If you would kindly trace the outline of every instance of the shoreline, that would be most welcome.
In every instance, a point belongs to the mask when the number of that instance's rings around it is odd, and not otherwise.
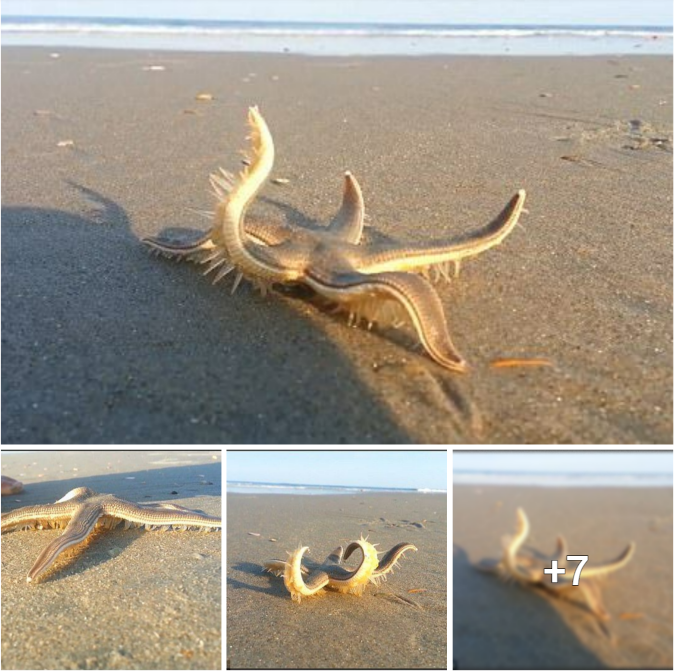
[[[50,48],[3,48],[5,85],[3,168],[3,441],[7,444],[88,443],[670,443],[672,424],[671,301],[671,57],[391,57],[351,58],[66,49],[54,60]],[[348,329],[344,321],[298,298],[281,292],[262,298],[245,285],[230,297],[231,284],[214,286],[195,269],[149,257],[139,239],[164,232],[187,238],[208,226],[190,210],[212,209],[207,176],[219,166],[236,171],[245,135],[246,109],[259,103],[278,145],[274,175],[289,182],[268,185],[251,209],[251,217],[310,226],[329,221],[339,203],[343,171],[352,170],[362,184],[369,220],[365,235],[375,243],[456,239],[487,224],[516,190],[526,187],[528,215],[501,247],[463,265],[460,277],[437,286],[455,344],[472,366],[469,375],[452,375],[415,350],[415,337],[405,329]],[[493,368],[497,358],[543,358],[552,365],[539,368]]]

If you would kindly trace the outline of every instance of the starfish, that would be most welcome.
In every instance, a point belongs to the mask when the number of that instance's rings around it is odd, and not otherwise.
[[[27,576],[27,582],[31,582],[50,567],[55,560],[63,551],[84,541],[95,528],[112,529],[123,522],[125,529],[144,526],[147,530],[190,529],[201,529],[205,531],[221,529],[221,518],[209,516],[174,504],[164,503],[152,503],[136,504],[109,494],[99,494],[86,487],[80,487],[72,490],[53,504],[28,506],[1,515],[1,533],[16,527],[23,529],[65,528],[65,532],[43,549]]]
[[[355,325],[366,319],[369,328],[373,324],[397,326],[410,321],[424,349],[435,362],[452,371],[464,372],[468,365],[451,341],[440,298],[427,278],[432,268],[436,278],[449,279],[450,263],[456,276],[462,260],[479,254],[501,243],[517,224],[525,202],[525,190],[517,192],[498,216],[481,231],[450,242],[444,241],[428,242],[418,246],[396,243],[374,246],[360,245],[364,222],[364,202],[359,183],[349,171],[345,173],[342,205],[327,227],[314,230],[288,224],[278,225],[246,219],[246,212],[268,178],[273,167],[275,152],[271,133],[257,107],[251,107],[248,116],[252,151],[244,170],[236,177],[223,170],[211,176],[211,183],[218,201],[210,231],[192,243],[177,243],[154,237],[145,238],[143,242],[156,252],[172,258],[188,260],[205,266],[204,275],[216,270],[214,284],[235,270],[232,294],[244,276],[264,293],[271,287],[301,285],[309,288],[322,300],[349,314],[349,323]]]
[[[351,542],[345,550],[340,545],[320,564],[312,562],[310,568],[302,564],[303,555],[310,549],[306,546],[301,546],[292,553],[287,553],[290,557],[288,561],[272,560],[265,563],[264,568],[278,576],[283,575],[285,585],[290,593],[293,601],[301,602],[302,596],[311,596],[328,587],[342,593],[349,593],[361,596],[369,581],[376,584],[388,574],[407,550],[418,550],[413,544],[404,542],[398,544],[386,553],[382,560],[378,561],[376,548],[361,536],[359,540]],[[361,563],[353,570],[349,570],[339,564],[345,561],[359,548],[362,553]]]
[[[594,614],[601,622],[611,619],[604,606],[597,580],[625,566],[633,556],[636,546],[632,541],[616,559],[603,564],[592,566],[584,566],[577,586],[573,585],[574,571],[567,569],[567,573],[558,575],[558,583],[553,583],[550,576],[544,573],[544,569],[550,564],[551,560],[557,560],[560,564],[566,561],[567,545],[563,536],[558,536],[555,554],[547,559],[536,559],[518,554],[529,533],[529,521],[523,509],[517,508],[517,529],[514,536],[504,536],[502,540],[503,554],[501,560],[483,560],[475,566],[479,570],[494,573],[506,579],[513,579],[523,585],[542,588],[556,595],[567,595],[575,589],[582,595],[590,612]]]

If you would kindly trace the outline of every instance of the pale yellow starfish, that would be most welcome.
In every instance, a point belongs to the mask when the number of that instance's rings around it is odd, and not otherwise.
[[[312,562],[310,566],[302,564],[303,556],[310,549],[306,546],[301,546],[293,552],[288,552],[289,557],[288,561],[272,560],[264,564],[265,569],[279,576],[283,575],[285,585],[294,601],[300,602],[302,597],[315,595],[327,587],[343,593],[361,595],[369,582],[377,584],[380,579],[385,579],[406,551],[418,549],[412,544],[404,542],[395,545],[379,562],[377,548],[361,536],[359,540],[351,542],[344,551],[340,545],[320,565]],[[355,550],[361,550],[362,560],[355,569],[350,570],[341,565]]]
[[[251,107],[248,116],[252,154],[245,169],[236,177],[223,171],[211,178],[218,202],[211,231],[192,243],[176,243],[151,236],[143,241],[154,250],[167,256],[206,264],[206,273],[217,270],[214,283],[235,270],[234,291],[244,276],[265,292],[272,285],[304,285],[331,304],[348,313],[351,324],[366,320],[369,325],[411,323],[425,350],[433,360],[452,371],[465,372],[467,364],[450,339],[441,300],[430,282],[417,273],[427,274],[432,267],[437,276],[448,278],[449,264],[454,264],[455,274],[461,261],[499,245],[516,226],[525,203],[525,191],[518,191],[498,216],[480,232],[452,241],[427,242],[416,246],[401,244],[359,246],[363,229],[364,205],[360,188],[353,174],[346,172],[342,206],[328,226],[317,231],[286,224],[281,226],[246,220],[246,212],[269,177],[275,157],[273,139],[265,121],[256,107]]]
[[[505,579],[513,579],[523,585],[540,587],[557,595],[568,595],[576,590],[582,595],[590,611],[602,621],[610,620],[610,616],[603,603],[597,580],[624,567],[631,559],[637,545],[631,542],[622,553],[615,559],[600,565],[586,566],[582,569],[578,585],[573,585],[574,571],[567,569],[566,573],[558,576],[558,583],[552,583],[550,575],[544,574],[544,569],[549,567],[553,559],[564,563],[568,554],[566,540],[558,535],[556,553],[548,559],[536,559],[519,553],[529,533],[529,521],[523,509],[517,508],[517,528],[514,536],[504,536],[502,540],[503,555],[500,560],[483,560],[474,566],[479,570],[494,573]]]

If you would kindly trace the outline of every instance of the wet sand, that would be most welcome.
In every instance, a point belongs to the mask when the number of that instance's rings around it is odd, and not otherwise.
[[[610,668],[655,669],[672,668],[672,490],[667,488],[640,489],[600,488],[575,489],[478,486],[454,486],[453,613],[453,656],[458,669],[587,669]],[[525,545],[548,555],[553,554],[556,536],[564,534],[571,554],[588,554],[588,565],[603,563],[617,557],[631,540],[636,543],[636,552],[628,565],[602,580],[600,590],[611,618],[604,631],[575,596],[576,604],[475,571],[471,565],[483,559],[500,557],[501,537],[514,533],[516,507],[523,507],[530,520],[531,533]]]
[[[580,58],[313,58],[293,56],[68,50],[8,48],[3,49],[2,246],[2,435],[4,443],[404,443],[669,443],[672,435],[672,156],[671,152],[672,60],[666,57]],[[343,171],[350,168],[362,183],[368,214],[368,241],[396,239],[413,243],[458,236],[487,224],[519,187],[528,190],[527,215],[502,246],[464,264],[458,280],[438,285],[454,342],[473,368],[466,376],[448,373],[419,352],[404,330],[385,334],[346,327],[345,321],[288,295],[260,296],[248,286],[229,296],[230,285],[213,287],[195,268],[148,256],[138,239],[163,231],[188,237],[209,224],[189,209],[212,209],[207,176],[219,166],[237,171],[244,142],[246,108],[259,103],[278,144],[275,175],[290,183],[268,185],[250,215],[302,224],[328,221],[339,204]],[[547,358],[551,367],[494,369],[495,358]]]
[[[227,497],[227,665],[232,668],[447,668],[447,561],[446,496],[437,494],[371,494],[335,496],[295,496],[232,494]],[[414,542],[419,551],[406,553],[389,579],[378,586],[368,585],[362,597],[329,592],[294,603],[280,578],[262,571],[265,560],[283,558],[300,543],[310,547],[310,557],[320,562],[337,546],[359,538],[361,533],[385,551],[402,541]]]
[[[137,529],[105,531],[66,558],[59,558],[49,572],[35,583],[26,584],[26,574],[45,546],[63,532],[51,530],[9,532],[2,535],[2,669],[221,669],[221,532],[151,532]],[[216,516],[221,512],[221,457],[219,452],[98,452],[46,452],[23,454],[2,454],[2,473],[20,479],[26,487],[22,494],[2,497],[2,512],[30,505],[55,502],[75,487],[83,486],[138,502],[171,502]]]

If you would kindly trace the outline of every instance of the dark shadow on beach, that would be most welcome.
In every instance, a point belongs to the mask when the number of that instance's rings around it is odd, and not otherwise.
[[[500,580],[496,577],[476,571],[462,548],[454,544],[453,575],[453,617],[454,663],[458,669],[600,669],[608,668],[592,652],[585,647],[552,606],[533,591]]]
[[[348,358],[283,300],[264,298],[246,286],[230,296],[228,287],[213,287],[192,265],[152,259],[133,233],[127,213],[112,200],[81,185],[71,183],[94,207],[86,217],[58,210],[23,207],[3,207],[2,298],[2,439],[4,444],[83,443],[327,443],[408,442],[412,440],[355,374]]]
[[[2,513],[26,506],[53,503],[76,487],[87,487],[98,493],[107,493],[139,503],[165,502],[174,499],[181,499],[200,496],[221,497],[221,487],[222,471],[220,462],[175,466],[141,470],[134,470],[122,473],[104,473],[100,475],[78,477],[74,479],[56,480],[52,479],[26,484],[22,493],[1,497]],[[40,462],[40,453],[30,455],[32,461]],[[106,462],[106,452],[100,452],[101,464]],[[64,463],[68,462],[69,456],[64,454]]]
[[[227,589],[243,589],[268,595],[284,599],[288,599],[288,593],[281,578],[281,581],[270,573],[266,573],[261,566],[250,562],[240,562],[232,566],[233,570],[249,575],[253,575],[257,576],[262,573],[270,578],[268,587],[262,587],[228,576],[227,581]]]

